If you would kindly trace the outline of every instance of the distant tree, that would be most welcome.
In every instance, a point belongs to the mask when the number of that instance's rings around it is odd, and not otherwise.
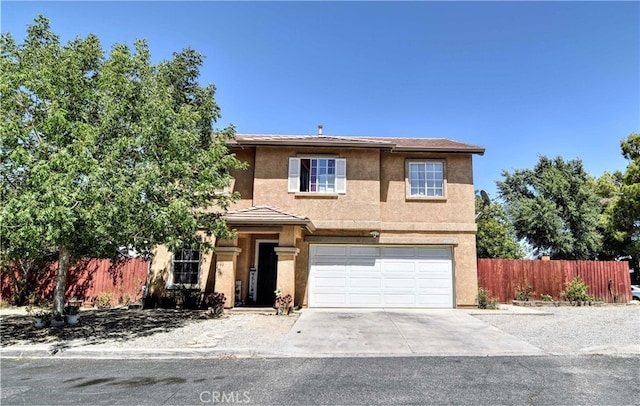
[[[560,157],[552,159],[542,156],[533,169],[516,170],[512,173],[502,171],[504,180],[497,182],[500,197],[504,199],[507,213],[512,220],[518,238],[526,240],[536,255],[549,255],[555,259],[594,259],[601,248],[601,237],[597,229],[601,204],[595,192],[594,180],[586,173],[580,160],[565,161]]]
[[[201,87],[197,81],[203,57],[191,48],[175,53],[170,61],[152,64],[146,41],[136,40],[133,52],[125,45],[117,44],[106,57],[96,35],[75,39],[62,46],[58,36],[51,32],[48,19],[40,15],[28,29],[24,43],[18,46],[10,34],[2,34],[0,45],[0,111],[2,118],[0,125],[0,233],[3,267],[20,258],[42,258],[54,253],[59,263],[54,296],[54,310],[63,310],[67,270],[80,257],[114,257],[122,246],[148,253],[154,245],[165,244],[174,249],[184,244],[198,244],[195,234],[199,230],[218,236],[229,236],[220,214],[238,196],[216,193],[231,182],[225,168],[242,166],[227,150],[226,141],[235,134],[232,127],[213,133],[212,125],[219,117],[219,109],[214,99],[215,86]]]
[[[608,195],[603,196],[606,200],[605,208],[602,216],[601,223],[609,238],[608,244],[611,252],[619,256],[632,255],[637,263],[640,253],[640,134],[633,133],[621,142],[622,154],[629,162],[625,172],[612,175],[614,181],[599,180],[599,184],[609,184]]]
[[[524,250],[517,240],[513,226],[507,216],[503,207],[500,203],[486,201],[476,192],[475,203],[477,231],[476,240],[477,254],[478,258],[493,258],[520,259],[524,257]]]
[[[629,251],[628,245],[629,239],[618,240],[615,235],[611,222],[612,218],[609,207],[620,198],[623,182],[622,178],[623,176],[621,172],[617,171],[613,173],[606,172],[599,178],[595,181],[595,190],[600,200],[601,208],[601,212],[599,220],[598,229],[602,237],[602,246],[597,259],[606,260],[613,260],[623,256],[628,255]]]

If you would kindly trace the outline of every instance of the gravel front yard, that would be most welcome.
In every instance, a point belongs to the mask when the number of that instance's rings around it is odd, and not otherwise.
[[[611,353],[631,353],[640,354],[640,305],[610,305],[598,307],[556,307],[535,308],[545,313],[536,315],[528,314],[492,314],[488,312],[481,314],[472,314],[477,318],[552,354],[583,354],[593,352],[600,352],[609,349]]]
[[[277,316],[270,314],[233,313],[218,320],[204,317],[204,312],[160,309],[153,310],[133,311],[122,309],[100,310],[86,310],[82,312],[80,324],[59,329],[53,328],[35,329],[23,309],[0,311],[0,348],[12,348],[40,347],[56,352],[76,348],[84,348],[98,351],[121,350],[151,350],[156,349],[194,351],[212,349],[235,351],[239,350],[261,353],[278,352],[299,315]],[[505,310],[496,311],[484,310],[460,310],[470,314],[478,319],[551,354],[564,355],[595,354],[632,354],[640,356],[640,304],[631,305],[607,305],[599,307],[549,307],[529,309],[507,306]]]

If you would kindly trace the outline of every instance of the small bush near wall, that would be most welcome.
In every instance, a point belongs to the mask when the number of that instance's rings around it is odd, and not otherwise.
[[[515,296],[515,300],[522,301],[528,301],[530,297],[534,295],[535,293],[532,286],[526,286],[528,287],[524,288],[521,286],[516,289]]]
[[[498,300],[494,298],[491,298],[488,290],[484,288],[480,287],[478,290],[478,308],[482,309],[486,309],[495,310],[499,308]]]
[[[572,304],[580,306],[583,303],[593,301],[593,297],[587,294],[589,288],[581,278],[580,279],[579,275],[566,284],[566,289],[561,292],[562,296],[563,296]]]
[[[111,307],[112,305],[112,294],[107,292],[100,292],[97,296],[95,300],[95,306],[99,309],[107,309]]]

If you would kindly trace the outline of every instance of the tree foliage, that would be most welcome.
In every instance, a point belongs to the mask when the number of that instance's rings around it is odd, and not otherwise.
[[[502,171],[503,181],[497,181],[500,196],[504,199],[508,215],[512,220],[518,239],[525,239],[537,255],[549,255],[555,259],[594,259],[601,248],[601,237],[597,229],[600,210],[600,202],[595,192],[594,181],[585,171],[580,160],[564,161],[560,156],[553,159],[542,156],[533,169],[516,170],[512,173]]]
[[[238,196],[219,193],[231,180],[225,169],[243,166],[227,149],[225,141],[234,134],[232,127],[213,132],[212,125],[221,116],[214,98],[215,86],[200,86],[197,81],[204,57],[190,48],[174,54],[171,60],[152,65],[146,41],[136,40],[133,49],[117,43],[106,56],[95,34],[63,44],[51,30],[47,19],[40,15],[28,29],[24,44],[16,44],[11,34],[3,34],[0,43],[0,89],[2,121],[0,125],[1,232],[3,259],[34,258],[58,253],[59,267],[54,306],[61,311],[67,267],[80,257],[113,257],[121,246],[148,253],[156,244],[165,244],[174,249],[185,243],[194,244],[197,229],[218,236],[228,236],[226,226],[219,214]]]
[[[622,177],[622,186],[617,197],[608,208],[607,212],[610,217],[610,228],[615,231],[616,239],[621,240],[634,237],[639,230],[640,225],[636,224],[640,221],[640,134],[632,134],[626,139],[621,142],[622,155],[630,161]]]
[[[517,240],[514,229],[503,207],[500,203],[492,202],[485,202],[477,192],[475,199],[476,220],[477,228],[476,240],[477,256],[480,258],[493,258],[520,259],[524,257],[524,250]]]
[[[600,185],[609,185],[598,190],[604,200],[604,209],[601,220],[601,224],[608,242],[604,245],[608,248],[608,253],[618,256],[632,255],[637,262],[640,252],[640,134],[633,133],[621,142],[622,155],[630,162],[624,173],[617,172],[612,175],[606,174],[597,181]]]

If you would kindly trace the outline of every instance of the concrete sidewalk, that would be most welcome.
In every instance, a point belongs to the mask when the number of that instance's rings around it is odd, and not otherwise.
[[[35,340],[17,340],[0,348],[0,357],[112,358],[129,358],[133,359],[164,358],[287,357],[350,357],[373,356],[450,356],[543,355],[543,351],[470,315],[474,310],[446,309],[442,310],[328,309],[305,309],[290,316],[277,316],[267,313],[232,313],[220,319],[192,319],[179,326],[161,329],[162,322],[149,323],[135,334],[122,332],[113,340],[109,331],[100,331],[100,340],[95,340],[97,319],[87,319],[81,328],[92,329],[82,338],[74,338],[74,327],[66,327],[61,331],[50,332],[64,337],[39,343]],[[492,314],[523,314],[522,310],[505,308]],[[144,310],[130,316],[166,314],[159,310]],[[532,309],[525,314],[545,314]],[[146,331],[154,326],[158,327],[152,334]],[[32,329],[25,318],[25,329]],[[47,331],[36,331],[44,336]]]

